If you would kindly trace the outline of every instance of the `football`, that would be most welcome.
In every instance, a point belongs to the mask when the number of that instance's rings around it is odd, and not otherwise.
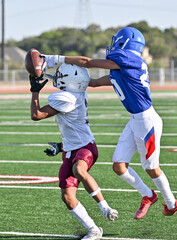
[[[40,77],[42,74],[43,73],[42,68],[43,62],[44,64],[44,59],[41,57],[39,56],[41,55],[39,51],[33,48],[29,50],[26,55],[25,60],[25,65],[26,69],[32,76],[36,77]]]

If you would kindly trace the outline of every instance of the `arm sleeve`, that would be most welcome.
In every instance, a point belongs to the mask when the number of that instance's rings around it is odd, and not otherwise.
[[[126,52],[120,49],[116,50],[112,52],[109,54],[108,53],[107,59],[109,59],[113,61],[121,68],[127,67],[128,65],[128,60]]]

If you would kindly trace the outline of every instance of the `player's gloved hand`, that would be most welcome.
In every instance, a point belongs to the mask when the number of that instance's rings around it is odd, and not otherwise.
[[[63,152],[62,145],[62,141],[61,143],[57,143],[49,142],[48,144],[52,146],[52,148],[50,149],[47,148],[47,149],[43,151],[47,154],[45,155],[52,156],[56,156],[59,152]]]
[[[42,76],[38,78],[39,77],[34,77],[31,75],[29,75],[30,83],[31,86],[30,91],[33,92],[40,92],[40,91],[45,85],[48,81],[48,79],[46,79],[46,80],[40,83],[40,81],[44,80],[43,79],[43,74]]]
[[[40,57],[44,58],[44,62],[42,67],[42,71],[46,71],[47,68],[52,68],[56,67],[59,62],[59,56],[57,55],[47,55],[41,54]]]

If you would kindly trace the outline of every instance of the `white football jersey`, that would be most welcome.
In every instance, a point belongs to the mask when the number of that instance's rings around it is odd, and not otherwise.
[[[95,140],[88,123],[87,115],[88,105],[88,98],[87,93],[86,91],[82,93],[73,93],[65,91],[57,91],[59,92],[52,93],[48,98],[48,104],[53,108],[59,112],[55,117],[58,126],[61,133],[64,151],[68,152],[82,147],[87,145],[89,142],[93,142]]]

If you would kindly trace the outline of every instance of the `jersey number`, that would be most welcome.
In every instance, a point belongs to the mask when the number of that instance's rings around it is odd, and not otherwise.
[[[148,73],[147,65],[144,63],[142,63],[141,69],[145,71],[145,73],[140,76],[140,78],[141,82],[144,87],[148,87],[149,88]]]
[[[111,79],[111,82],[114,87],[115,90],[121,101],[122,101],[126,98],[125,97],[120,87],[116,81],[115,79]]]
[[[142,63],[141,69],[145,71],[145,73],[140,76],[140,78],[141,82],[144,87],[148,87],[149,88],[148,73],[147,65],[144,63]],[[125,98],[125,96],[123,92],[118,84],[115,79],[111,79],[111,82],[114,87],[115,90],[121,101],[123,101]]]

